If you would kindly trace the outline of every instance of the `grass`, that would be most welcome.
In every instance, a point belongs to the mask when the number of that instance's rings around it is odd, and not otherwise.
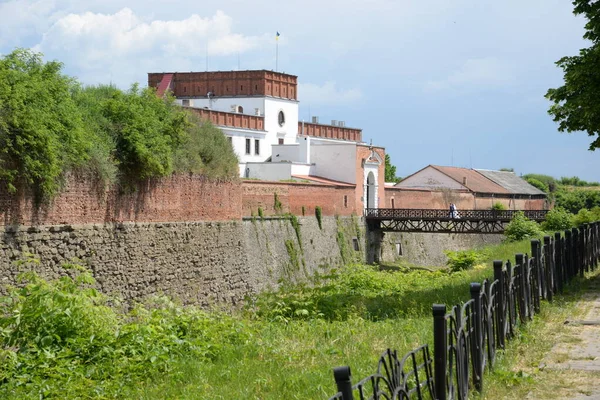
[[[0,385],[0,397],[10,399],[50,397],[61,392],[64,398],[227,399],[326,399],[336,392],[331,368],[350,364],[355,382],[374,372],[379,355],[389,346],[403,354],[425,343],[432,344],[431,304],[438,303],[454,304],[469,299],[469,283],[492,276],[490,260],[484,267],[450,274],[443,271],[422,271],[408,272],[384,270],[367,266],[351,266],[327,276],[316,279],[314,287],[300,285],[288,286],[278,292],[266,293],[248,301],[248,307],[229,316],[209,315],[183,307],[168,308],[141,321],[135,315],[115,313],[115,329],[126,330],[133,319],[137,339],[133,341],[122,335],[117,343],[121,352],[115,351],[110,327],[104,339],[108,347],[102,350],[107,353],[115,352],[118,358],[101,361],[97,355],[84,362],[78,358],[76,349],[54,348],[61,360],[28,358],[18,352],[13,354],[21,363],[10,364],[15,368],[0,368],[4,383]],[[519,331],[519,335],[499,357],[493,373],[484,377],[485,398],[519,398],[535,388],[540,379],[552,379],[557,377],[539,368],[540,361],[554,334],[560,334],[560,322],[574,311],[575,294],[550,304],[542,304],[542,316]],[[485,254],[491,260],[513,258],[515,253],[528,251],[529,241],[486,248]],[[91,341],[88,331],[80,340],[77,332],[70,332],[73,343],[85,344]],[[96,306],[83,301],[82,314],[89,319]],[[153,360],[152,353],[168,361],[159,368]],[[11,330],[10,324],[3,321],[2,339]],[[95,368],[103,369],[102,380],[94,380]],[[25,348],[38,349],[33,335]],[[49,369],[59,371],[68,377],[43,373]],[[180,341],[193,351],[182,351],[176,347]],[[28,375],[24,380],[22,370],[26,362],[33,363],[26,368]],[[196,320],[206,324],[204,328],[195,327],[191,322]],[[77,296],[75,289],[69,285],[70,295]],[[140,359],[142,364],[131,367]]]

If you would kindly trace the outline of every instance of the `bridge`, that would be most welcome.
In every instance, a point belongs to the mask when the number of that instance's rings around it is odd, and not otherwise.
[[[403,209],[367,208],[364,213],[370,230],[392,231],[399,232],[426,232],[449,233],[503,233],[505,227],[519,211],[509,210],[458,210],[458,218],[452,218],[448,209]],[[537,222],[544,221],[548,210],[522,210],[526,217]]]

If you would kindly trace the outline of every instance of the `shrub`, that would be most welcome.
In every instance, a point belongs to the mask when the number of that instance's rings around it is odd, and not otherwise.
[[[447,264],[453,272],[471,269],[477,264],[484,260],[485,256],[474,250],[454,251],[449,251],[444,251],[444,252],[448,258]]]
[[[508,241],[518,241],[527,238],[540,236],[542,232],[539,224],[534,221],[529,220],[522,211],[518,211],[515,215],[511,221],[505,229],[504,235]]]
[[[549,187],[541,181],[537,179],[533,178],[527,178],[526,181],[531,185],[546,193],[550,192],[549,191]]]
[[[584,224],[593,222],[594,220],[594,215],[590,210],[586,209],[581,209],[573,218],[573,224],[577,227],[578,227]]]
[[[573,226],[573,215],[564,209],[560,207],[556,207],[549,211],[544,222],[543,221],[542,228],[546,231],[558,231],[562,230],[569,229]]]
[[[315,209],[315,213],[317,220],[319,228],[320,229],[322,229],[322,210],[320,206],[316,206]]]
[[[507,209],[505,205],[503,203],[497,202],[493,204],[491,208],[493,210],[505,210]]]

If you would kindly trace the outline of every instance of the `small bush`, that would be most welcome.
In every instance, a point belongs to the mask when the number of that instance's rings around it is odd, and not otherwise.
[[[260,207],[258,207],[258,216],[261,218],[265,217],[264,216],[264,212],[262,208]]]
[[[322,229],[322,210],[320,206],[316,206],[315,209],[315,213],[317,220],[319,228],[320,229]]]
[[[541,181],[535,178],[533,178],[529,177],[531,178],[526,178],[526,181],[531,185],[546,193],[550,192],[549,191],[549,189],[548,185],[547,185]]]
[[[448,258],[447,263],[450,269],[454,272],[471,269],[477,264],[484,260],[485,256],[482,254],[474,250],[465,250],[463,251],[444,251],[444,252]]]
[[[542,228],[546,231],[558,231],[562,230],[569,229],[573,226],[573,215],[564,209],[560,207],[556,207],[548,212],[546,219],[542,225]]]
[[[505,210],[507,209],[505,205],[499,202],[497,202],[493,204],[491,208],[493,210]]]
[[[508,241],[519,241],[526,238],[532,237],[537,237],[542,235],[542,231],[538,223],[530,220],[526,217],[522,211],[518,211],[515,215],[512,220],[505,229],[505,236]]]

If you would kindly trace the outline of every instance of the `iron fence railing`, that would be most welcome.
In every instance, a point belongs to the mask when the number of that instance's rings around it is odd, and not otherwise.
[[[497,348],[505,348],[507,340],[513,338],[517,327],[527,323],[540,311],[541,299],[552,301],[555,294],[562,292],[566,284],[575,277],[596,268],[600,257],[600,221],[550,236],[545,236],[543,242],[531,240],[531,255],[516,254],[514,267],[511,262],[493,261],[494,278],[480,283],[472,283],[470,287],[471,298],[462,304],[454,306],[448,311],[445,304],[433,304],[433,322],[434,338],[432,359],[427,344],[399,358],[395,351],[388,350],[381,356],[376,373],[353,385],[350,367],[338,367],[333,371],[338,391],[330,400],[431,399],[467,399],[472,388],[480,392],[483,388],[485,370],[493,367]]]
[[[375,219],[420,220],[434,220],[461,219],[483,221],[510,221],[518,211],[514,210],[458,210],[453,216],[448,209],[408,209],[374,208],[367,208],[364,213],[365,217],[372,220]],[[522,210],[526,217],[532,220],[539,221],[545,220],[548,210]]]

